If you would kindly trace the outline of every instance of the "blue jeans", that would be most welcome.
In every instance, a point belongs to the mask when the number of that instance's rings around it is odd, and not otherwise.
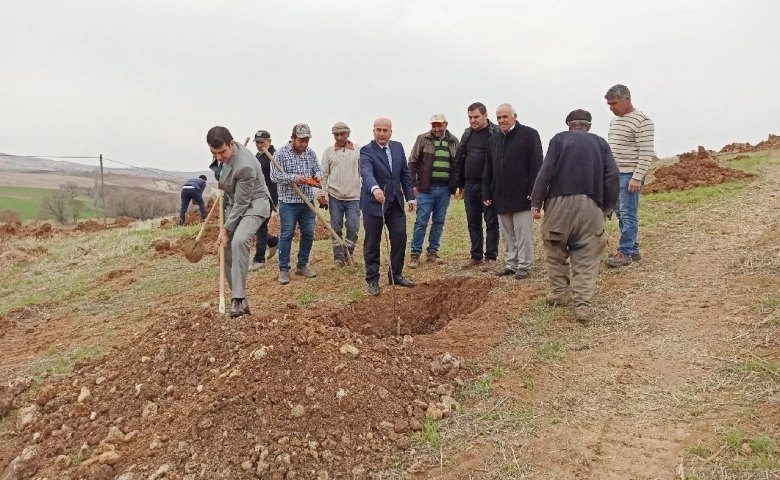
[[[638,232],[638,213],[639,201],[641,190],[633,193],[628,192],[629,183],[632,178],[633,174],[629,173],[620,173],[620,188],[619,197],[615,212],[619,221],[619,227],[621,234],[617,251],[624,255],[628,256],[640,254],[639,245],[637,240]]]
[[[420,192],[417,198],[417,214],[412,237],[411,250],[412,254],[421,254],[427,225],[432,216],[428,247],[428,251],[438,251],[445,221],[447,211],[450,201],[450,188],[446,185],[432,185],[429,193]]]
[[[333,230],[343,239],[349,250],[350,256],[353,255],[358,236],[358,232],[360,223],[360,217],[359,200],[341,200],[329,195],[329,199],[330,223]],[[334,260],[346,260],[346,254],[341,243],[333,239],[333,248]],[[346,223],[346,238],[344,239],[343,233],[344,223]]]
[[[279,267],[280,271],[290,271],[289,263],[291,251],[292,241],[295,231],[296,223],[299,227],[300,231],[300,239],[298,256],[296,268],[302,268],[307,266],[311,249],[313,244],[316,217],[313,211],[304,203],[291,203],[279,202],[280,228],[281,231],[280,235],[278,248],[279,260]]]

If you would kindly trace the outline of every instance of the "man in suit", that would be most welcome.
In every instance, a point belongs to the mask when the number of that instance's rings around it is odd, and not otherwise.
[[[404,198],[408,203],[408,209],[412,213],[416,202],[410,173],[402,143],[390,140],[392,132],[392,123],[387,118],[379,118],[374,123],[373,132],[374,140],[360,149],[360,169],[362,181],[360,208],[363,213],[365,235],[364,244],[364,259],[366,267],[366,278],[369,293],[376,296],[380,294],[379,281],[380,250],[382,239],[382,228],[387,225],[391,245],[389,283],[411,288],[415,285],[402,275],[407,238],[406,227],[406,216],[404,210]]]
[[[226,219],[218,237],[218,245],[225,245],[225,272],[232,294],[230,314],[233,319],[250,313],[245,290],[249,264],[251,238],[255,235],[260,226],[271,214],[269,195],[260,164],[245,147],[235,142],[229,131],[224,127],[217,126],[210,129],[207,135],[207,141],[218,171],[218,188],[222,190],[230,197],[231,201],[226,211]]]

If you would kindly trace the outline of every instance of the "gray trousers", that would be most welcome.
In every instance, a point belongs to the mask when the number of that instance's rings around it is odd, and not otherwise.
[[[504,243],[504,258],[505,266],[515,271],[520,269],[529,270],[533,264],[534,260],[533,241],[533,216],[531,210],[498,214],[500,233]]]
[[[229,242],[225,249],[225,274],[231,290],[231,298],[246,298],[246,282],[250,260],[250,248],[251,240],[255,235],[260,226],[266,218],[261,216],[244,216],[241,219],[235,231],[229,235]]]
[[[546,258],[547,273],[554,294],[561,295],[571,293],[575,306],[590,305],[590,301],[595,292],[600,258],[606,244],[604,233],[605,218],[603,212],[594,201],[585,195],[569,195],[547,199],[542,224],[542,233]]]

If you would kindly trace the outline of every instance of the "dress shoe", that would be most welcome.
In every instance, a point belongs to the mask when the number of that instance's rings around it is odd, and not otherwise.
[[[476,267],[481,267],[484,263],[485,262],[481,259],[470,259],[468,263],[464,264],[462,268],[464,269],[468,269]]]
[[[504,276],[515,275],[515,271],[507,267],[503,268],[494,274],[500,277]]]
[[[526,279],[530,276],[528,270],[520,268],[516,271],[514,275],[515,279],[520,280]]]
[[[376,296],[380,295],[380,288],[378,282],[368,283],[368,291],[372,296]]]
[[[413,287],[414,283],[401,275],[396,275],[398,276],[394,276],[389,283],[404,287]]]
[[[242,316],[251,314],[248,303],[246,299],[232,299],[231,304],[230,316],[233,318],[241,317]]]

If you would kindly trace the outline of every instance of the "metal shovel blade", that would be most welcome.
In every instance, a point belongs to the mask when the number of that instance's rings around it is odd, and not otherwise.
[[[192,263],[196,263],[201,260],[205,253],[205,248],[203,244],[193,239],[186,239],[182,246],[182,249],[187,260]]]

